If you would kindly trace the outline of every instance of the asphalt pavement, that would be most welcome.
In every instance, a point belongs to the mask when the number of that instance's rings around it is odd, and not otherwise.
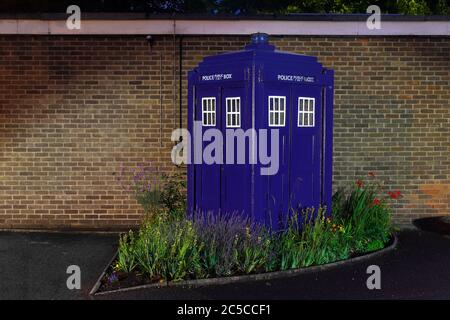
[[[207,300],[222,299],[450,299],[450,237],[418,230],[399,231],[397,248],[381,256],[337,266],[327,270],[311,273],[298,274],[287,278],[191,288],[187,287],[168,287],[131,291],[98,297],[102,299],[195,299]],[[117,248],[117,234],[62,233],[0,232],[0,299],[89,299],[89,292],[105,266],[109,261]],[[68,290],[66,281],[69,276],[66,272],[69,265],[78,265],[81,271],[81,289]],[[381,275],[381,289],[368,289],[366,283],[369,275],[366,271],[370,265],[380,266]]]

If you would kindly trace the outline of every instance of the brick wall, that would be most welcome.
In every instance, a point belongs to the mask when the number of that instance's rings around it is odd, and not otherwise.
[[[123,228],[138,224],[142,211],[130,194],[120,187],[113,174],[123,164],[127,167],[149,161],[162,171],[174,170],[170,160],[170,133],[179,124],[179,38],[156,36],[150,46],[143,36],[0,36],[0,228]],[[388,179],[392,188],[401,190],[405,194],[395,211],[395,222],[405,224],[418,216],[450,214],[450,75],[450,37],[278,37],[271,40],[279,49],[317,56],[324,65],[335,69],[335,110],[334,187],[351,182],[372,170],[382,179]],[[193,68],[204,56],[242,48],[249,37],[184,37],[182,43],[182,79],[183,123],[186,124],[186,70]]]

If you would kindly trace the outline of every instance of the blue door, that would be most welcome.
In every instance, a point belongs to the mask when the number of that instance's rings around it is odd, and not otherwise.
[[[265,183],[266,223],[274,229],[278,229],[284,226],[286,214],[288,212],[289,186],[289,123],[291,116],[291,96],[289,87],[285,85],[274,83],[266,83],[264,86],[263,102],[264,104],[261,113],[261,128],[267,128],[269,132],[267,137],[268,143],[268,153],[272,149],[271,136],[274,130],[278,130],[279,136],[277,149],[279,153],[278,158],[278,172],[273,175],[262,176],[262,179]]]
[[[317,86],[299,85],[292,85],[292,92],[291,142],[290,165],[290,207],[297,209],[307,207],[317,206],[320,202],[321,179],[320,174],[321,156],[321,132],[322,124],[321,88]]]
[[[221,200],[221,210],[224,212],[235,212],[248,215],[251,214],[250,204],[251,194],[251,168],[249,156],[249,151],[250,139],[247,131],[251,126],[251,110],[249,107],[249,102],[245,93],[245,86],[229,85],[221,87],[221,119],[222,131],[224,139],[224,164],[221,171],[221,187],[222,191]]]
[[[203,152],[207,146],[212,142],[202,140],[201,149],[194,145],[193,152],[193,158],[202,163],[194,164],[194,176],[195,182],[194,203],[198,206],[194,209],[200,208],[202,212],[216,211],[220,206],[221,185],[220,176],[221,164],[214,163],[212,164],[205,164],[205,160],[203,156]],[[220,89],[216,86],[209,86],[203,85],[197,87],[195,102],[195,121],[201,122],[202,136],[207,129],[221,129]]]

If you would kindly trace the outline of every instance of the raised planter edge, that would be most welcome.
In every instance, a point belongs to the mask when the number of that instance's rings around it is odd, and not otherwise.
[[[398,238],[394,233],[389,245],[382,249],[370,253],[344,260],[337,261],[326,264],[294,269],[254,274],[225,277],[175,281],[168,281],[160,283],[154,283],[106,291],[101,292],[97,292],[100,287],[102,280],[108,269],[117,256],[117,252],[115,253],[110,261],[103,270],[90,292],[90,296],[97,296],[151,288],[172,287],[188,286],[189,287],[198,287],[208,285],[219,285],[233,283],[239,283],[249,281],[267,280],[276,279],[287,277],[291,277],[298,274],[315,272],[330,269],[339,266],[369,259],[380,256],[395,249],[398,243]]]

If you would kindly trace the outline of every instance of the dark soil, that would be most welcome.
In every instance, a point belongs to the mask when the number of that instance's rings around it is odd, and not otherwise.
[[[112,265],[110,266],[104,276],[101,280],[101,284],[97,292],[110,291],[130,287],[161,282],[165,282],[160,278],[150,278],[143,275],[137,272],[132,272],[130,273],[113,271]],[[114,274],[117,278],[113,279]]]

